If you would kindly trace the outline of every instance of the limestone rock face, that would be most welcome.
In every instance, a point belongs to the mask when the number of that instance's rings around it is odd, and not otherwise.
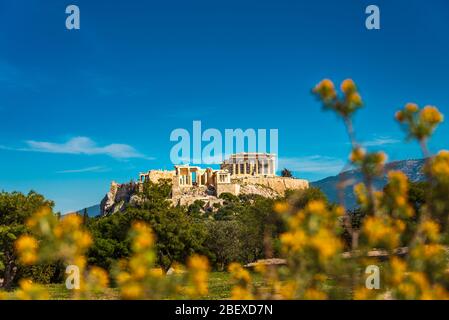
[[[243,186],[241,192],[246,193],[250,193],[252,189],[252,191],[263,190],[263,187],[272,191],[270,192],[266,192],[266,197],[283,196],[286,190],[299,190],[306,189],[310,186],[307,180],[285,177],[279,177],[246,177],[234,180]]]
[[[172,190],[171,201],[172,205],[183,205],[187,206],[194,203],[197,199],[204,202],[206,207],[212,208],[214,204],[222,204],[223,200],[219,198],[220,194],[229,193],[236,195],[243,194],[254,194],[269,198],[274,198],[285,195],[286,190],[300,190],[308,188],[308,181],[299,179],[273,176],[258,177],[254,176],[242,177],[232,179],[231,183],[217,184],[216,189],[210,186],[197,185],[187,187],[177,184],[178,180],[172,176],[173,185]],[[123,211],[127,204],[134,205],[140,205],[144,201],[138,193],[140,184],[133,183],[121,184],[112,181],[109,191],[100,203],[101,215],[107,215]],[[172,175],[172,172],[167,171],[158,173],[155,171],[150,177],[151,182],[157,183],[161,179],[166,179]]]
[[[111,184],[109,191],[103,199],[100,204],[101,215],[106,215],[121,211],[122,211],[127,203],[129,203],[132,197],[137,191],[137,185],[133,183],[119,184],[113,181]],[[135,198],[134,201],[138,201]]]

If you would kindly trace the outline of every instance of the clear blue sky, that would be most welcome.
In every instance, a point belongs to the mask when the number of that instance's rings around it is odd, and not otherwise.
[[[353,0],[301,1],[184,0],[180,1],[102,0],[74,1],[0,0],[0,189],[26,191],[33,189],[56,201],[57,209],[65,212],[98,203],[107,191],[111,180],[124,182],[136,177],[139,172],[154,168],[171,168],[169,153],[173,143],[169,141],[170,132],[176,128],[191,128],[193,120],[201,120],[204,128],[278,128],[281,163],[295,170],[298,176],[313,180],[338,173],[347,158],[349,149],[343,127],[332,113],[323,113],[310,92],[314,84],[326,77],[338,82],[351,76],[358,84],[367,106],[356,117],[357,134],[369,147],[385,149],[392,160],[421,157],[416,144],[403,144],[403,134],[393,119],[393,113],[407,102],[437,105],[449,118],[449,4],[447,0],[413,1],[408,0],[370,1]],[[81,9],[81,31],[65,30],[65,6],[76,3]],[[365,7],[375,3],[381,8],[381,31],[368,31],[365,27]],[[443,124],[436,134],[431,146],[433,150],[448,148],[449,125]]]

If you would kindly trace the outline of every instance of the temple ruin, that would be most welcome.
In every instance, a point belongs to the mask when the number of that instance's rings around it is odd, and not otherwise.
[[[282,194],[287,189],[295,189],[308,187],[308,182],[304,180],[292,178],[285,178],[276,176],[276,155],[268,153],[240,153],[230,155],[228,159],[224,160],[220,165],[220,169],[207,168],[203,168],[186,164],[174,166],[174,170],[152,170],[140,174],[138,183],[142,184],[147,181],[155,183],[162,179],[168,179],[172,181],[172,199],[179,199],[185,197],[189,194],[195,194],[196,198],[201,195],[218,197],[223,193],[230,193],[236,195],[240,194],[242,185],[247,184],[257,184],[271,188]]]
[[[276,155],[268,153],[240,153],[231,155],[219,165],[219,169],[203,168],[187,164],[175,165],[173,170],[152,170],[140,173],[138,183],[119,184],[112,181],[110,190],[102,202],[101,207],[102,214],[108,214],[122,209],[125,203],[141,202],[138,193],[142,191],[145,182],[159,183],[162,179],[172,182],[171,199],[173,205],[189,205],[199,200],[204,202],[204,209],[214,210],[216,204],[223,204],[223,199],[219,196],[224,193],[229,193],[237,196],[241,194],[253,194],[265,197],[274,198],[284,195],[287,190],[299,190],[308,188],[309,184],[307,180],[290,177],[281,177],[276,175]]]

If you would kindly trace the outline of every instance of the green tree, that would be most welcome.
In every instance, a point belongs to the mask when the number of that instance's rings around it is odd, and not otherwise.
[[[284,177],[293,177],[293,175],[291,171],[286,168],[284,168],[281,172],[281,176]]]
[[[305,208],[308,203],[313,200],[321,200],[328,204],[328,200],[325,194],[318,188],[314,187],[310,187],[303,190],[287,190],[285,197],[289,199],[289,200],[295,208],[301,209]]]
[[[88,222],[89,218],[88,212],[86,207],[83,211],[83,223],[85,226]]]
[[[242,248],[242,228],[240,223],[236,221],[211,221],[206,224],[208,235],[205,244],[210,253],[211,259],[216,265],[220,271],[224,270],[228,263],[239,260]]]
[[[194,253],[201,253],[204,249],[203,245],[206,235],[205,225],[197,217],[190,215],[185,207],[181,206],[173,207],[168,199],[171,191],[171,182],[163,180],[156,184],[151,182],[146,183],[140,196],[143,200],[129,206],[122,212],[104,217],[100,217],[91,222],[90,229],[94,236],[94,243],[89,252],[89,262],[109,269],[116,259],[128,257],[130,253],[130,245],[128,237],[128,231],[134,221],[142,221],[149,224],[156,236],[156,250],[159,264],[166,272],[174,262],[185,262],[188,256]]]
[[[9,193],[5,192],[0,192],[0,249],[0,278],[4,280],[0,284],[0,288],[10,289],[16,276],[18,269],[18,265],[16,253],[14,247],[14,241],[21,235],[28,231],[25,222],[30,217],[41,208],[46,206],[52,208],[54,203],[46,199],[41,195],[32,191],[25,195],[18,192]]]

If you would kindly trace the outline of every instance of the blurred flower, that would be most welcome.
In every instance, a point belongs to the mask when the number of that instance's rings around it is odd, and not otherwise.
[[[19,237],[19,238],[15,243],[15,247],[18,252],[20,262],[26,265],[30,265],[34,263],[38,260],[37,251],[38,247],[38,243],[36,239],[34,237],[27,235],[23,235]]]

